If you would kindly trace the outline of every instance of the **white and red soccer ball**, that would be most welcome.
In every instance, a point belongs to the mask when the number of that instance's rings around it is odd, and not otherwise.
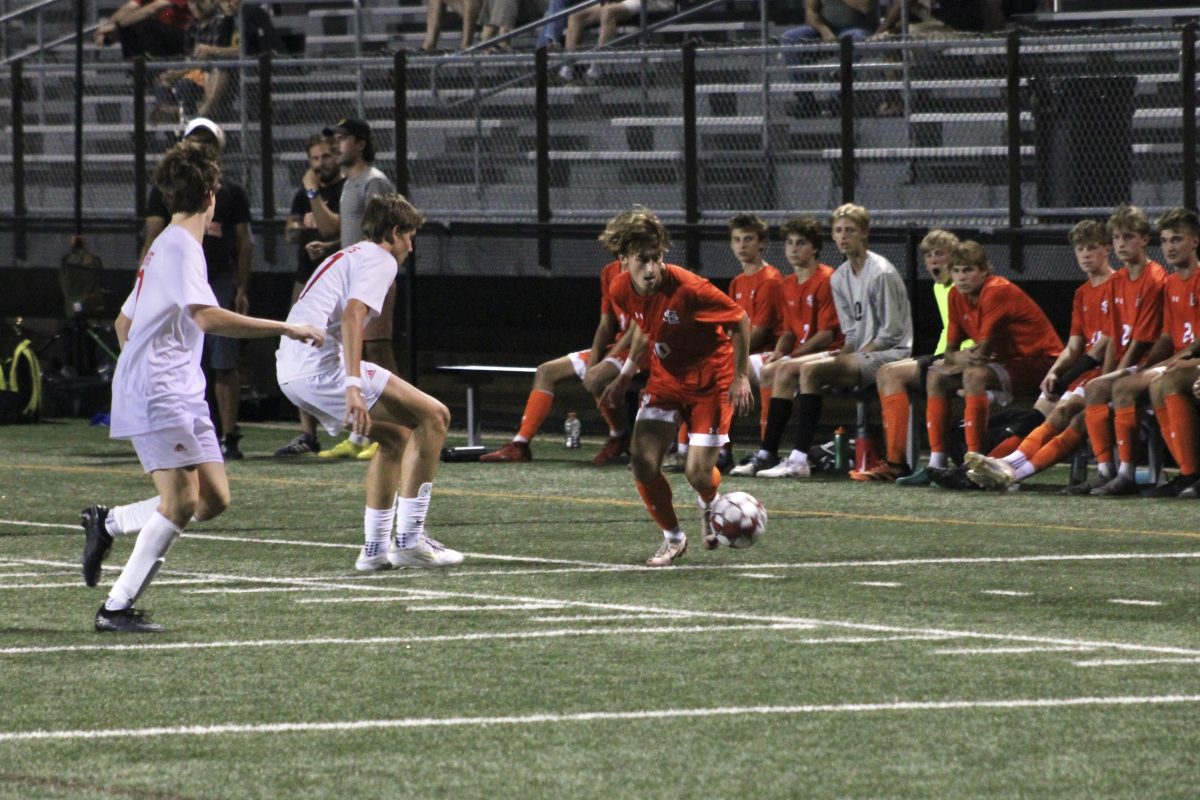
[[[737,549],[752,547],[759,540],[765,531],[768,516],[766,510],[759,500],[746,492],[739,491],[719,496],[712,505],[709,522],[710,530],[720,543],[729,547]]]

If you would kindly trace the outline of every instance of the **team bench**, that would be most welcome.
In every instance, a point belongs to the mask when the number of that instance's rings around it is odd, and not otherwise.
[[[478,409],[480,390],[482,386],[497,377],[516,375],[532,375],[537,372],[535,367],[480,365],[441,365],[436,368],[441,373],[449,375],[457,382],[466,386],[467,435],[469,447],[478,447],[481,443]]]

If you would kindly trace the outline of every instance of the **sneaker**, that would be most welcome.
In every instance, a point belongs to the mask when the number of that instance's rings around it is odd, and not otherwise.
[[[732,444],[728,441],[721,449],[718,455],[716,466],[722,475],[730,472],[734,464],[734,460],[732,448]]]
[[[108,610],[102,605],[96,615],[94,625],[96,631],[103,632],[128,633],[161,633],[165,631],[164,626],[151,622],[149,613],[140,609],[129,608],[120,610]]]
[[[1200,476],[1193,474],[1187,475],[1180,473],[1173,479],[1147,492],[1144,496],[1151,498],[1163,498],[1184,497],[1183,492],[1192,488],[1200,480]],[[1184,498],[1195,496],[1194,493]]]
[[[681,454],[676,451],[669,453],[664,461],[662,469],[663,473],[670,473],[675,474],[684,472],[686,464],[686,453]]]
[[[374,441],[362,448],[355,458],[361,461],[370,461],[379,450],[379,443]]]
[[[795,462],[785,459],[772,468],[758,471],[755,477],[772,479],[785,478],[801,479],[810,477],[811,471],[808,462]]]
[[[1098,474],[1088,480],[1068,486],[1062,489],[1060,493],[1066,495],[1090,495],[1092,491],[1101,487],[1108,483],[1111,478]]]
[[[754,476],[761,471],[775,466],[780,462],[777,457],[771,457],[763,458],[754,453],[745,458],[740,464],[732,469],[729,474],[733,476]]]
[[[601,449],[593,459],[592,463],[596,466],[604,466],[622,462],[629,452],[629,438],[628,433],[616,436],[610,436]]]
[[[930,486],[932,482],[929,469],[928,467],[924,467],[907,476],[895,479],[896,486],[917,487]]]
[[[951,490],[972,490],[980,488],[968,478],[968,469],[964,465],[948,468],[927,468],[931,483],[941,488]]]
[[[1116,477],[1101,486],[1094,489],[1090,492],[1090,496],[1126,496],[1139,494],[1139,492],[1136,482],[1132,477],[1118,473]]]
[[[289,457],[300,456],[312,453],[319,453],[321,449],[316,435],[301,432],[286,445],[276,450],[274,454],[275,457]]]
[[[354,444],[348,437],[331,448],[322,450],[318,453],[318,457],[330,459],[337,458],[342,458],[349,459],[356,458],[364,448]]]
[[[224,435],[220,443],[220,447],[222,455],[225,461],[240,460],[245,457],[239,448],[239,442],[242,437],[239,429],[235,428],[233,432],[228,433]]]
[[[101,565],[109,553],[114,539],[104,527],[109,510],[105,505],[92,505],[80,511],[80,519],[85,533],[85,543],[81,558],[82,573],[86,586],[93,587],[97,585],[101,572]]]
[[[417,546],[412,548],[400,548],[393,539],[387,550],[387,558],[391,565],[397,567],[440,568],[461,565],[464,556],[459,552],[446,547],[434,539],[422,534]]]
[[[489,463],[528,462],[533,460],[528,442],[511,441],[498,450],[481,456],[479,461]]]
[[[356,570],[364,572],[380,571],[391,569],[392,565],[388,558],[386,542],[371,542],[363,545],[355,564]]]
[[[849,475],[850,479],[856,481],[895,482],[900,479],[912,475],[912,469],[905,463],[895,464],[888,461],[883,461],[872,468],[861,470],[850,470]]]
[[[645,561],[647,567],[665,567],[672,566],[676,559],[680,558],[687,552],[687,536],[683,537],[679,542],[673,543],[664,539],[654,555]]]
[[[989,457],[979,453],[970,452],[965,455],[964,459],[968,468],[968,478],[974,483],[984,489],[994,489],[1004,491],[1016,483],[1016,475],[1010,464],[1000,459]]]

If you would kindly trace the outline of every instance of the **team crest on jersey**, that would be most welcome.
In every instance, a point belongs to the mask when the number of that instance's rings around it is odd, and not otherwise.
[[[186,452],[187,450],[184,444],[179,443],[174,446],[174,451],[178,453]]]
[[[811,308],[814,304],[814,295],[810,294],[806,296],[806,304]]]
[[[667,309],[663,315],[663,321],[671,325],[679,324],[680,320],[678,313],[672,309]]]
[[[654,346],[654,351],[657,357],[661,360],[665,360],[671,353],[671,348],[665,342],[657,342]]]
[[[365,372],[368,379],[372,379],[375,377],[376,371],[373,369],[368,368]]]
[[[1106,300],[1102,300],[1100,304],[1100,310],[1102,314],[1109,314],[1108,301]]]

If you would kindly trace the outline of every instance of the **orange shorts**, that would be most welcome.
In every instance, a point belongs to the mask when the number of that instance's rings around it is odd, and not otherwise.
[[[1083,373],[1070,384],[1063,393],[1065,395],[1075,393],[1082,397],[1084,388],[1088,382],[1097,377],[1103,373],[1103,367],[1096,367]]]
[[[643,393],[637,418],[676,424],[686,423],[688,432],[688,444],[694,446],[720,447],[728,442],[733,413],[727,387],[715,393],[695,394],[674,390],[660,391],[651,383]]]

